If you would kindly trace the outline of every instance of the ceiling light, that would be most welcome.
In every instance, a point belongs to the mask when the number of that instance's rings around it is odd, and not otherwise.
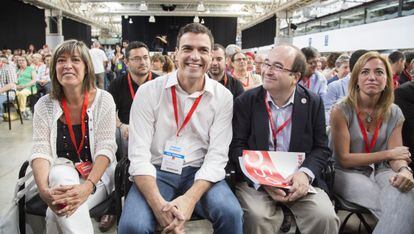
[[[205,22],[203,18],[201,21],[201,24],[204,24]]]
[[[202,2],[201,1],[197,7],[197,11],[202,12],[206,11],[205,10],[205,8]]]
[[[82,3],[79,8],[81,11],[87,11],[87,5]]]
[[[133,22],[132,18],[129,19],[129,24],[132,24]]]
[[[256,13],[263,13],[264,12],[264,8],[260,6],[255,6],[255,9]]]
[[[155,23],[156,21],[155,17],[152,15],[149,17],[149,22],[151,23]]]
[[[230,7],[231,10],[235,12],[237,12],[242,11],[240,10],[244,7],[243,6],[242,4],[232,4]]]
[[[142,2],[140,5],[139,10],[142,11],[147,11],[148,9],[148,8],[145,2]]]
[[[200,21],[199,17],[197,16],[195,16],[193,22],[195,23],[199,23]]]

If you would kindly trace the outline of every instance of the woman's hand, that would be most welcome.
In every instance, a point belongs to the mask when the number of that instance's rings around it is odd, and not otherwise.
[[[411,161],[411,155],[409,151],[409,148],[405,146],[399,146],[387,151],[389,152],[389,155],[388,160],[404,160],[409,164]]]
[[[58,211],[60,216],[61,215],[65,215],[67,217],[71,216],[87,199],[93,190],[93,185],[90,183],[82,183],[84,184],[72,185],[70,189],[67,190],[65,195],[60,197],[51,204],[53,205],[62,204],[66,204],[66,206],[62,209]]]
[[[62,216],[59,211],[64,207],[64,203],[55,203],[56,200],[65,197],[66,192],[72,187],[70,186],[58,186],[60,187],[53,188],[39,189],[39,194],[42,199],[48,206],[53,212],[59,216]]]
[[[390,178],[390,184],[398,189],[403,192],[407,192],[414,188],[414,182],[413,175],[407,170],[402,170],[402,171],[396,174]]]

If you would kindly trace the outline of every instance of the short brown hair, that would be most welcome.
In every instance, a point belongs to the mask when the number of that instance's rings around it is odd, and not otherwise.
[[[58,58],[62,55],[67,53],[71,55],[78,51],[81,58],[85,65],[85,76],[83,82],[82,88],[82,92],[89,91],[93,88],[95,88],[95,74],[93,64],[90,56],[88,47],[86,46],[84,42],[72,39],[74,40],[69,40],[65,41],[58,45],[55,51],[52,56],[50,68],[50,75],[52,86],[51,97],[60,101],[64,95],[62,87],[57,78],[56,70],[56,66]]]
[[[378,59],[382,61],[386,69],[386,85],[376,105],[375,109],[377,110],[374,117],[382,116],[383,120],[387,118],[390,112],[391,106],[394,100],[394,96],[393,91],[394,90],[393,83],[393,78],[390,64],[386,58],[382,56],[377,52],[373,51],[366,53],[359,58],[354,67],[351,74],[351,78],[349,82],[349,91],[348,95],[344,101],[353,108],[358,107],[359,95],[359,88],[358,83],[359,75],[362,69],[367,62],[373,59]]]
[[[177,39],[176,46],[178,50],[179,46],[179,45],[181,37],[186,33],[190,33],[201,34],[207,34],[210,39],[211,43],[211,50],[214,46],[214,39],[212,34],[210,30],[205,26],[199,23],[190,23],[181,28],[180,29],[177,36]]]

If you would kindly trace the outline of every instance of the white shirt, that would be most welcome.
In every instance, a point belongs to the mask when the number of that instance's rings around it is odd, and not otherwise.
[[[95,75],[96,74],[104,73],[105,72],[104,63],[106,61],[108,61],[108,59],[104,51],[98,48],[93,48],[89,50],[89,51],[92,61],[94,68]]]
[[[225,178],[225,169],[228,159],[228,151],[232,136],[233,97],[231,93],[221,84],[205,75],[205,88],[190,95],[179,86],[177,78],[177,71],[145,83],[138,90],[131,108],[129,131],[129,155],[130,163],[129,172],[131,176],[146,175],[156,177],[156,170],[154,165],[160,166],[166,141],[176,136],[177,128],[175,120],[170,87],[175,86],[178,100],[178,120],[180,128],[196,97],[203,95],[199,104],[188,123],[180,133],[181,140],[188,146],[184,166],[200,167],[195,176],[195,180],[203,179],[214,183]]]

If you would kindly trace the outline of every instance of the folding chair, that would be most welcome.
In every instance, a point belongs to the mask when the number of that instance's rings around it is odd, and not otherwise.
[[[16,111],[19,116],[22,125],[23,123],[23,119],[20,110],[19,104],[17,100],[16,90],[8,90],[6,93],[7,100],[3,103],[3,107],[4,111],[8,113],[8,116],[9,130],[11,130],[11,110],[12,106],[14,109],[14,104],[12,100],[10,100],[10,96],[9,94],[10,92],[14,92],[15,100],[17,104],[17,108]]]
[[[18,200],[19,210],[19,228],[21,234],[26,234],[26,214],[37,216],[46,217],[46,212],[47,206],[45,202],[41,199],[37,191],[37,188],[33,176],[32,171],[26,172],[29,165],[29,161],[25,161],[20,169],[19,175],[18,186],[16,194],[16,199]],[[108,196],[108,198],[102,202],[91,209],[90,210],[90,218],[98,218],[107,213],[107,209],[108,210],[112,202],[111,196]]]
[[[343,233],[345,227],[350,217],[355,214],[363,225],[368,233],[372,233],[373,231],[372,229],[363,216],[364,214],[371,215],[371,212],[366,208],[350,202],[335,194],[334,196],[335,210],[337,213],[340,209],[341,210],[349,212],[349,213],[345,218],[341,225],[339,230],[339,234]],[[361,233],[361,224],[359,227],[358,233]]]

